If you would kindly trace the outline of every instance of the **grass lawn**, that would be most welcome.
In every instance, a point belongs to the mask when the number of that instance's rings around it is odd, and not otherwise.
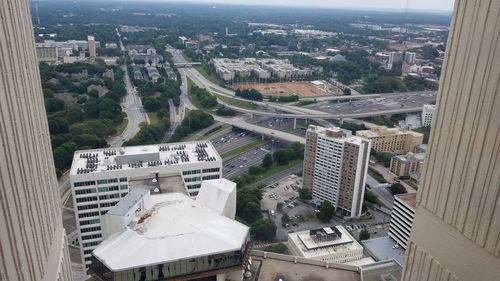
[[[201,74],[207,79],[213,83],[217,85],[219,85],[223,87],[228,88],[219,78],[215,73],[209,74],[202,65],[197,65],[195,68]]]
[[[375,172],[369,168],[368,170],[368,174],[374,178],[377,182],[382,183],[386,183],[385,179],[380,175]]]
[[[404,182],[413,188],[417,190],[418,190],[418,186],[414,180],[405,180]]]
[[[116,134],[113,136],[116,136],[121,135],[126,128],[128,124],[128,119],[126,118],[124,118],[122,122],[116,127]]]
[[[257,182],[289,169],[303,161],[303,159],[296,159],[292,161],[291,161],[286,165],[279,165],[273,164],[273,166],[269,169],[267,169],[264,173],[257,175],[253,176],[253,178],[252,182],[246,183],[245,186],[250,186]]]
[[[221,155],[222,158],[226,158],[228,157],[235,156],[248,151],[256,147],[257,147],[266,142],[266,141],[259,139],[260,140],[256,140],[248,144],[237,148],[233,150],[228,151]]]
[[[156,124],[160,121],[158,117],[157,116],[156,112],[148,112],[147,114],[148,116],[150,121],[150,125],[152,125]]]
[[[255,109],[255,107],[251,102],[247,101],[240,100],[225,96],[217,94],[217,97],[224,102],[231,105],[246,109]]]
[[[197,140],[206,140],[210,139],[213,135],[224,129],[231,127],[232,126],[226,123],[223,123],[220,127],[213,131],[209,133],[207,131],[207,134],[199,137]]]

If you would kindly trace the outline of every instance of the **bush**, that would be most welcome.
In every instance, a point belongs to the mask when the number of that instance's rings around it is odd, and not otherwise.
[[[388,187],[392,194],[394,195],[406,193],[406,190],[404,186],[399,183],[395,183]]]
[[[364,230],[361,230],[359,237],[360,240],[368,240],[370,238],[370,234],[366,229],[362,229]]]
[[[278,243],[278,244],[271,245],[265,248],[264,251],[276,253],[283,254],[287,254],[288,252],[287,246],[286,245],[282,243]]]
[[[300,199],[305,200],[311,200],[312,198],[312,194],[310,189],[306,188],[300,188],[298,191]]]
[[[220,116],[235,116],[236,114],[237,113],[233,110],[229,108],[222,106],[224,107],[221,107],[216,110],[216,114]]]

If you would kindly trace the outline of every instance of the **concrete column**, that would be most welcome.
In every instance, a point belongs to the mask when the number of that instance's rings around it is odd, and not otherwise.
[[[293,129],[296,130],[297,126],[297,118],[294,118]]]
[[[408,281],[427,280],[498,280],[500,275],[500,166],[500,21],[500,0],[456,0],[444,66],[441,78],[436,111],[432,127],[428,153],[422,179],[422,185],[417,196],[417,207],[410,242],[406,254],[406,263],[402,280]]]
[[[1,0],[0,5],[0,158],[2,162],[0,169],[0,280],[19,281],[37,281],[72,280],[68,248],[66,244],[66,238],[62,224],[60,196],[55,171],[36,55],[30,14],[27,0]]]

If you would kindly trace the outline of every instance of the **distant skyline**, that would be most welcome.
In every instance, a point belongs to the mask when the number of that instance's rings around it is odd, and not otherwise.
[[[407,6],[409,10],[423,10],[446,11],[451,11],[453,8],[454,0],[311,0],[309,1],[297,0],[225,0],[151,0],[155,2],[167,2],[190,3],[220,4],[233,5],[237,4],[244,5],[258,5],[279,6],[298,7],[296,6],[313,7],[348,8],[355,9],[384,10],[394,10],[405,11]]]

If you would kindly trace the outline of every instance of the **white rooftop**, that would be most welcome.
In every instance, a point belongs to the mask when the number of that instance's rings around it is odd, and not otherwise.
[[[187,165],[197,163],[222,160],[210,141],[200,141],[196,142],[172,143],[137,146],[133,146],[118,148],[107,148],[75,151],[71,168],[70,175],[97,173],[116,170],[130,170],[143,167],[178,165]]]
[[[289,239],[295,244],[300,251],[303,257],[309,258],[313,258],[318,256],[322,256],[338,252],[354,250],[359,249],[363,249],[361,245],[350,235],[344,227],[339,225],[335,226],[342,235],[339,239],[322,242],[315,242],[310,235],[309,230],[292,233],[288,234]],[[325,232],[331,231],[331,227],[329,230],[325,230]]]
[[[104,241],[94,250],[93,255],[112,271],[118,271],[179,260],[233,251],[239,251],[245,243],[249,232],[248,227],[234,220],[218,214],[209,208],[181,193],[166,193],[168,194],[152,195],[150,201],[150,206],[145,206],[145,210],[132,228],[128,228],[122,232],[112,235]]]

